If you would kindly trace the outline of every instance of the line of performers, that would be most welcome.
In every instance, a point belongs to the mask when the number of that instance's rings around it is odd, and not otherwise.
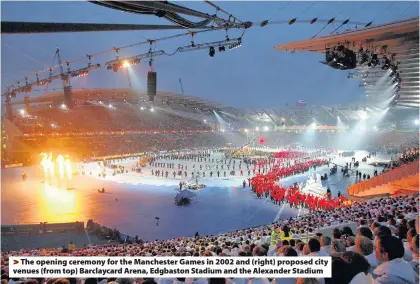
[[[234,176],[238,173],[241,176],[248,176],[248,177],[268,173],[279,167],[283,168],[287,167],[291,169],[292,165],[300,164],[307,160],[306,158],[298,159],[284,159],[274,158],[270,158],[246,159],[242,160],[230,159],[226,159],[216,160],[216,164],[211,164],[210,159],[208,164],[196,164],[190,165],[191,174],[190,177],[193,178],[207,177],[205,176],[213,177],[213,175],[219,177],[227,177],[227,175]],[[188,165],[185,165],[178,163],[176,168],[176,163],[170,163],[159,160],[155,160],[149,164],[152,168],[151,174],[154,176],[167,178],[172,174],[174,178],[177,176],[188,178]],[[242,165],[244,162],[246,169],[242,169]],[[301,170],[296,170],[296,174]],[[316,167],[315,163],[312,167]]]
[[[322,209],[323,210],[328,210],[349,204],[345,197],[340,194],[337,198],[332,198],[330,193],[323,197],[313,195],[301,192],[298,184],[295,183],[294,185],[286,189],[286,188],[277,184],[280,179],[283,178],[308,171],[311,167],[315,167],[323,165],[327,163],[325,160],[313,160],[295,164],[295,165],[288,167],[275,167],[273,170],[266,174],[258,175],[250,179],[250,182],[253,192],[256,193],[257,197],[261,199],[265,196],[266,198],[270,197],[273,202],[280,205],[285,202],[289,203],[291,207],[297,207],[295,208],[303,207],[307,208],[311,211]]]

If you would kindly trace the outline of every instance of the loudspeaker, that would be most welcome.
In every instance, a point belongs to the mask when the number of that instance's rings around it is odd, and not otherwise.
[[[64,102],[67,106],[67,107],[71,108],[73,104],[73,100],[72,87],[70,86],[65,86],[64,89]]]
[[[156,96],[157,86],[157,76],[156,72],[148,72],[147,75],[147,94],[149,98],[149,101],[154,101],[154,97]]]

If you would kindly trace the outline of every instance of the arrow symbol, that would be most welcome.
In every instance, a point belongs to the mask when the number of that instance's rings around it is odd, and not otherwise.
[[[18,260],[14,260],[14,264],[19,264],[19,261]]]

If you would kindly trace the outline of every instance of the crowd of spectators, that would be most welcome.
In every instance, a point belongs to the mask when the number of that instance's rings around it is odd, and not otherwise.
[[[352,283],[418,283],[419,247],[419,217],[418,213],[419,195],[387,198],[365,202],[357,202],[350,206],[327,211],[319,211],[293,219],[283,220],[272,224],[221,234],[217,236],[204,236],[184,237],[167,240],[146,241],[142,243],[95,245],[73,246],[71,252],[67,249],[44,248],[37,250],[23,250],[10,252],[2,252],[2,281],[12,283],[19,281],[26,283],[82,283],[82,279],[38,279],[32,280],[10,279],[8,275],[8,257],[12,255],[25,256],[31,255],[62,256],[191,256],[266,256],[270,257],[283,256],[332,256],[332,278],[318,279],[247,279],[243,278],[229,279],[219,279],[217,283],[248,283],[252,284],[263,283],[337,283],[341,284]],[[214,283],[215,279],[179,279],[85,279],[84,283],[209,283]],[[332,235],[323,235],[319,229],[335,225]],[[356,221],[358,225],[356,233],[346,224]]]
[[[98,157],[138,153],[151,152],[198,148],[204,147],[209,148],[215,148],[225,147],[228,142],[224,136],[213,132],[191,132],[179,133],[173,132],[169,133],[149,133],[114,135],[72,137],[49,139],[50,138],[26,139],[25,143],[31,147],[36,155],[48,149],[58,149],[62,152],[70,153],[79,160]]]
[[[70,109],[54,108],[45,107],[33,110],[30,116],[23,116],[17,113],[13,121],[24,133],[64,133],[73,132],[77,133],[86,132],[113,131],[143,131],[182,130],[186,131],[193,130],[210,130],[209,126],[202,121],[192,119],[168,112],[163,109],[150,108],[146,109],[142,109],[136,106],[128,104],[106,105],[76,105]]]
[[[404,151],[399,158],[399,164],[406,164],[415,161],[419,159],[419,149],[417,144],[417,147],[409,148]]]
[[[368,144],[366,149],[372,152],[382,152],[392,154],[396,154],[401,153],[404,149],[418,147],[419,143],[419,132],[400,132],[388,131],[390,132],[381,133],[376,135],[375,139],[371,139]]]

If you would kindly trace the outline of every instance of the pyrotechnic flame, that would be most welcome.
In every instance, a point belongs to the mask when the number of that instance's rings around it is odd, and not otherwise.
[[[55,162],[53,162],[52,155],[52,153],[49,154],[45,153],[41,153],[42,159],[41,163],[40,163],[43,168],[45,176],[49,176],[52,177],[54,176],[55,168],[57,165],[60,178],[60,179],[64,179],[67,176],[69,180],[70,179],[72,178],[72,173],[71,162],[69,158],[65,159],[63,155],[58,155]]]
[[[71,163],[69,159],[66,159],[65,162],[65,167],[68,179],[71,180],[72,176],[72,172]]]
[[[64,157],[62,155],[58,155],[56,159],[56,163],[58,167],[60,178],[63,179],[64,177],[65,172]]]
[[[49,154],[49,155],[46,153],[41,153],[41,154],[43,157],[41,163],[42,166],[44,170],[44,174],[47,175],[54,176],[54,162],[52,162],[52,153]]]
[[[49,173],[52,178],[54,176],[55,166],[53,161],[52,160],[52,153],[50,153],[48,159],[48,161]]]
[[[42,166],[44,170],[44,174],[47,175],[48,173],[48,160],[47,155],[46,153],[42,153],[39,155],[43,156],[41,163],[41,167]]]

